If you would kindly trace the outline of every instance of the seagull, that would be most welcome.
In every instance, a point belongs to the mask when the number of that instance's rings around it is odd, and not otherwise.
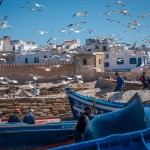
[[[74,25],[78,26],[79,25],[83,23],[87,23],[84,21],[79,21],[81,22],[73,23],[70,24],[66,27],[70,27]]]
[[[41,76],[37,76],[30,74],[28,75],[32,76],[34,80],[38,80],[40,78],[44,78]]]
[[[71,17],[79,17],[83,14],[79,12],[78,12],[76,13]]]
[[[60,60],[64,61],[62,60],[66,61],[70,61],[70,59],[58,59]]]
[[[127,15],[131,17],[133,16],[129,14],[127,10],[120,10],[120,13],[126,16],[127,16]]]
[[[10,80],[6,77],[0,77],[0,80],[8,80],[6,81]]]
[[[42,35],[45,34],[49,33],[49,32],[42,30],[38,30],[34,32],[37,33],[38,33]]]
[[[50,67],[39,67],[37,68],[42,68],[46,71],[51,71],[52,68]]]
[[[1,63],[2,62],[5,62],[6,64],[6,59],[2,58],[0,58]]]
[[[90,66],[85,65],[87,66],[83,66],[81,67],[91,68],[89,67],[94,67],[94,65],[88,65]]]
[[[61,38],[55,37],[53,38],[49,38],[47,42],[48,43],[52,40],[56,40]]]
[[[119,5],[126,6],[124,5],[126,4],[121,1],[117,1],[116,4],[121,4]]]
[[[60,32],[64,33],[68,30],[63,29],[61,29]]]
[[[89,34],[96,32],[96,30],[94,29],[89,29]]]
[[[3,0],[0,0],[0,5],[2,5]]]
[[[113,22],[120,23],[120,21],[116,20],[107,19],[108,21]]]
[[[30,11],[43,11],[35,8],[30,8],[22,6],[21,8],[24,8],[29,10]]]
[[[37,7],[42,7],[46,8],[46,6],[33,2],[28,2],[26,3],[31,3],[35,5]]]
[[[73,78],[72,77],[64,76],[60,76],[69,80],[73,80]]]
[[[133,30],[137,29],[134,27],[135,26],[129,25],[126,27],[129,28]]]
[[[108,15],[113,11],[109,11],[105,12],[99,15]]]
[[[51,68],[56,68],[63,67],[61,65],[52,65]]]
[[[54,56],[50,56],[48,57],[54,58],[55,58],[55,57],[59,59],[60,58],[62,58],[58,55],[52,55]]]
[[[86,17],[87,15],[87,11],[86,11],[83,13],[78,12],[76,13],[71,17],[82,17],[80,16]]]

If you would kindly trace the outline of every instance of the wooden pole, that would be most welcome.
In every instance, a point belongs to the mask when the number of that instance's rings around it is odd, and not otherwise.
[[[93,107],[94,112],[94,116],[96,116],[96,109],[95,111],[96,103],[96,96],[94,96]]]

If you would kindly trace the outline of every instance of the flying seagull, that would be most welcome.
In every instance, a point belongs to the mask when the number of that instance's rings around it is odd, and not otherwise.
[[[45,7],[46,9],[46,6],[33,2],[26,2],[29,3],[33,4],[37,7]]]
[[[0,0],[0,6],[2,4],[3,0]]]

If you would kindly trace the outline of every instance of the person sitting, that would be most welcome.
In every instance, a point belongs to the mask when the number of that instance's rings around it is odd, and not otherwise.
[[[15,122],[22,122],[20,116],[22,114],[20,109],[18,108],[16,109],[15,110],[14,114],[11,115],[8,120],[8,123]]]
[[[24,116],[23,121],[24,123],[31,124],[35,124],[35,118],[36,118],[34,114],[34,110],[32,109],[30,109],[28,113]]]
[[[89,116],[91,114],[92,108],[91,106],[86,106],[88,107],[85,107],[84,111],[85,111],[80,117],[77,123],[75,133],[75,143],[80,142],[82,142],[85,128],[86,126],[89,122],[90,121]]]
[[[117,79],[117,84],[114,90],[115,91],[122,91],[124,84],[124,79],[120,76],[118,72],[116,72],[115,75]]]

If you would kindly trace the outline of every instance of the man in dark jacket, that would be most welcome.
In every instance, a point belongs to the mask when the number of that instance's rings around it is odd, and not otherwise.
[[[23,122],[29,124],[35,124],[35,119],[34,110],[32,109],[30,109],[28,113],[24,116]]]
[[[86,106],[84,110],[86,111],[80,116],[80,117],[76,126],[75,137],[75,142],[77,143],[78,142],[82,142],[83,137],[85,128],[89,121],[90,121],[89,118],[90,113],[91,115],[92,107],[88,106],[87,107]]]
[[[8,120],[8,123],[15,122],[22,122],[20,117],[21,113],[21,110],[18,108],[17,108],[14,113],[14,114],[11,115]]]
[[[147,73],[143,72],[142,76],[140,78],[140,83],[141,81],[143,85],[143,89],[145,89],[147,84],[146,83],[146,79],[145,74]]]

